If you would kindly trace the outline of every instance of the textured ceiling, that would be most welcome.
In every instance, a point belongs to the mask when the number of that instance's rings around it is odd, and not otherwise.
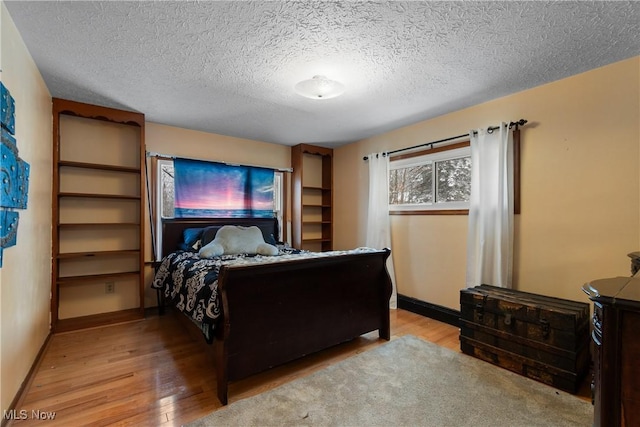
[[[92,1],[4,2],[54,97],[143,112],[149,121],[221,134],[289,145],[304,142],[334,147],[625,59],[640,54],[640,2],[543,2],[465,2],[253,1]],[[295,94],[293,85],[318,73],[343,82],[348,90],[335,99],[311,100]]]

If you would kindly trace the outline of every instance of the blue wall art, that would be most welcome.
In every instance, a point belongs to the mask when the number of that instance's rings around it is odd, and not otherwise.
[[[1,184],[0,191],[0,266],[2,268],[3,250],[16,244],[19,218],[19,213],[14,209],[27,209],[27,204],[30,167],[28,163],[21,159],[18,154],[17,142],[15,138],[15,102],[8,89],[0,82],[1,107],[0,146],[0,180]]]

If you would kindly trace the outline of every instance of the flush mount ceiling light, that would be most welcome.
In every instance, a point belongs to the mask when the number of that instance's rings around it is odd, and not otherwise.
[[[328,99],[336,97],[345,92],[345,86],[341,83],[327,78],[327,77],[320,75],[315,75],[313,78],[299,82],[294,87],[295,91],[302,96],[313,99]]]

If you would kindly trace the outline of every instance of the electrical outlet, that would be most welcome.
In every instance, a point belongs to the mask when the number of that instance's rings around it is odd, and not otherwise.
[[[105,285],[105,293],[109,294],[115,292],[115,283],[113,282],[106,282]]]

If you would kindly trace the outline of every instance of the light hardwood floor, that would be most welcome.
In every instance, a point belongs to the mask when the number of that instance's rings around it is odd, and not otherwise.
[[[85,426],[127,425],[142,426],[177,426],[199,418],[221,407],[216,395],[215,373],[211,361],[201,352],[201,343],[189,336],[173,313],[162,316],[152,315],[144,320],[88,330],[57,334],[52,337],[32,380],[18,404],[16,415],[27,419],[10,421],[9,425],[21,426],[36,425]],[[271,370],[231,384],[229,391],[229,403],[260,393],[292,380],[309,374],[346,358],[385,343],[374,332],[352,341]],[[391,310],[391,338],[411,334],[459,352],[459,328],[402,310]],[[44,417],[55,412],[55,418],[44,423],[34,418],[37,410]]]

